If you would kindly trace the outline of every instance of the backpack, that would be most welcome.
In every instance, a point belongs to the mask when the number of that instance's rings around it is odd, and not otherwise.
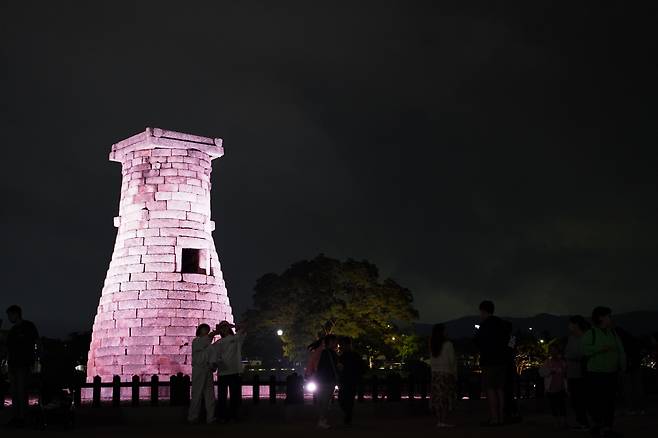
[[[307,378],[310,377],[316,373],[320,360],[322,353],[324,350],[324,346],[319,346],[310,352],[309,356],[305,370],[305,375]]]

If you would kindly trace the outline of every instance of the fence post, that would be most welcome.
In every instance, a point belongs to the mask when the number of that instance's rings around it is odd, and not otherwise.
[[[115,407],[119,407],[120,403],[120,399],[121,385],[120,376],[116,375],[114,375],[112,381],[112,406]]]
[[[377,375],[373,375],[372,378],[372,400],[374,401],[378,401],[379,395],[378,390],[379,392],[379,383]]]
[[[153,406],[157,406],[159,401],[159,378],[157,375],[153,375],[151,378],[150,390],[151,404]]]
[[[93,378],[92,407],[100,407],[101,401],[101,377],[97,375]]]
[[[75,407],[78,408],[81,406],[81,399],[82,401],[81,392],[81,386],[84,379],[83,375],[76,374],[76,377],[74,378],[73,397],[73,402]],[[0,409],[2,409],[2,405],[4,405],[4,394],[0,394]]]
[[[137,407],[139,405],[140,387],[140,377],[136,375],[133,375],[131,389],[132,389],[131,394],[131,403],[133,407]]]
[[[3,410],[5,406],[4,407],[6,395],[6,386],[4,382],[0,382],[0,410]]]
[[[260,378],[258,374],[257,374],[253,376],[252,387],[252,395],[253,403],[255,404],[259,403],[260,395]]]
[[[191,380],[189,375],[185,375],[182,379],[181,384],[182,387],[181,392],[181,401],[183,405],[188,406],[189,406],[190,402],[190,394]]]
[[[179,406],[178,387],[178,377],[175,375],[171,375],[169,379],[169,398],[170,406]]]
[[[276,381],[276,377],[272,374],[269,379],[269,400],[270,404],[272,404],[276,403],[277,388]]]
[[[303,401],[303,382],[300,376],[295,373],[293,373],[286,378],[286,397],[285,402],[288,404],[294,404],[299,403]]]
[[[415,400],[415,379],[414,377],[411,373],[408,378],[408,397],[409,403],[413,405],[413,404]]]

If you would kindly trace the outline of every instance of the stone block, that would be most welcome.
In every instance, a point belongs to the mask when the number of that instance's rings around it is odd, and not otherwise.
[[[196,299],[200,301],[219,302],[219,297],[217,294],[213,293],[197,293]]]
[[[173,263],[149,263],[145,264],[145,271],[148,272],[174,272],[175,270],[175,264]]]
[[[189,309],[206,310],[210,310],[211,308],[211,302],[209,301],[199,301],[181,300],[180,305],[181,309]]]
[[[178,239],[171,237],[145,237],[144,240],[144,245],[148,247],[153,246],[171,246],[176,245]]]
[[[158,184],[157,188],[159,193],[160,192],[177,192],[178,190],[178,185],[176,184]]]
[[[150,326],[152,327],[135,327],[131,328],[131,336],[158,336],[165,335],[165,327],[156,327]]]
[[[171,318],[171,327],[194,327],[198,326],[199,322],[198,318]]]
[[[175,247],[173,246],[152,246],[147,248],[147,254],[175,254]],[[158,272],[156,275],[159,274]]]
[[[157,201],[148,202],[146,203],[146,207],[149,211],[153,211],[166,210],[167,206],[167,202],[163,200],[155,200]]]
[[[168,299],[148,299],[148,308],[164,308],[173,309],[180,308],[180,300]]]
[[[124,328],[141,327],[141,319],[137,318],[125,318],[117,320],[116,321],[116,326],[119,328]]]
[[[204,223],[205,223],[207,218],[208,217],[203,214],[192,212],[187,212],[187,220],[192,221]]]
[[[142,327],[166,327],[170,325],[171,325],[171,318],[153,317],[155,318],[143,318],[142,321]],[[181,309],[176,309],[176,313],[177,312]],[[150,310],[152,309],[147,309]]]
[[[162,318],[175,317],[176,313],[175,309],[169,308],[148,308],[144,309],[137,309],[137,318]]]
[[[160,281],[154,280],[156,281],[149,281],[147,284],[147,289],[154,289],[171,290],[175,287],[173,282],[164,281]]]
[[[207,284],[203,285],[199,285],[199,292],[207,292],[218,293],[220,288],[218,285],[214,284]]]
[[[134,300],[138,299],[138,291],[134,290],[132,291],[123,291],[115,293],[112,296],[112,301],[115,302]]]
[[[185,183],[186,181],[186,177],[182,176],[170,176],[165,178],[165,182],[167,183],[178,184]],[[171,170],[175,170],[177,169],[173,169]]]
[[[154,347],[152,346],[131,346],[126,348],[126,352],[128,356],[133,355],[142,355],[142,357],[145,355],[149,355],[153,354],[153,351]]]
[[[139,292],[139,299],[141,300],[158,298],[159,299],[164,299],[168,298],[166,290],[148,290],[144,291]]]
[[[122,365],[136,365],[145,364],[145,354],[132,354],[130,355],[116,356],[117,364]]]
[[[214,311],[210,310],[204,310],[204,318],[212,320],[219,321],[224,319],[224,315],[223,312]]]
[[[183,344],[188,343],[188,345],[191,340],[190,335],[187,333],[181,336],[177,335],[165,336],[160,337],[160,346],[176,346],[177,348],[183,346]],[[194,327],[193,332],[196,331]]]
[[[156,211],[151,213],[151,217],[154,219],[171,219],[186,220],[186,212],[182,210],[164,210],[162,211]]]
[[[160,232],[159,229],[155,228],[151,228],[147,229],[140,229],[136,230],[136,236],[139,237],[156,237],[160,236]]]
[[[120,310],[131,309],[136,309],[145,308],[147,307],[147,303],[143,301],[136,299],[138,300],[132,300],[120,301],[118,304]]]
[[[185,336],[194,337],[196,329],[196,327],[189,326],[191,327],[165,327],[166,336]],[[188,342],[190,339],[184,342]]]
[[[195,292],[198,291],[198,284],[184,281],[182,282],[176,282],[174,286],[175,291],[176,290],[187,291],[191,291]],[[182,274],[185,275],[187,274]]]
[[[158,201],[164,201],[172,199],[172,192],[156,192],[154,196],[154,199]]]
[[[139,346],[137,345],[146,346],[153,346],[159,344],[159,336],[131,336],[124,339],[124,344],[127,346]]]
[[[147,283],[142,281],[130,281],[128,282],[123,282],[120,287],[122,292],[123,291],[137,291],[141,290],[146,289]]]
[[[201,284],[205,284],[206,282],[206,275],[200,274],[186,273],[182,273],[183,279],[184,283],[185,282]],[[198,240],[200,239],[195,239]]]
[[[164,262],[171,263],[175,263],[176,259],[175,254],[149,254],[142,256],[142,263]]]
[[[173,227],[175,228],[180,226],[181,220],[177,219],[165,218],[153,218],[148,221],[148,228],[164,228]]]
[[[113,318],[118,320],[129,319],[133,319],[137,318],[137,310],[135,309],[128,309],[124,310],[117,310],[113,312]]]
[[[102,348],[98,348],[95,352],[96,357],[111,356],[120,356],[125,354],[126,349],[123,347],[100,347]]]
[[[179,348],[181,347],[177,345],[161,345],[157,346],[153,346],[153,354],[156,355],[162,355],[179,354],[181,353],[183,349]]]
[[[158,277],[156,273],[149,272],[147,273],[131,273],[130,276],[130,281],[145,281],[154,280]]]
[[[147,247],[143,246],[135,246],[133,247],[127,248],[129,256],[130,255],[138,255],[146,254],[147,250]]]
[[[167,294],[167,298],[173,299],[188,300],[194,300],[196,297],[196,293],[192,291],[191,291],[169,290]]]
[[[125,365],[121,366],[121,370],[122,369],[121,373],[128,375],[132,375],[145,376],[143,377],[150,379],[150,376],[159,374],[159,369],[157,365]]]
[[[157,280],[164,281],[181,281],[183,276],[179,273],[157,273]]]
[[[182,228],[187,228],[199,230],[205,230],[205,224],[198,222],[186,220],[186,221],[181,220],[178,225]]]
[[[176,317],[179,318],[203,318],[203,310],[201,309],[176,309]]]

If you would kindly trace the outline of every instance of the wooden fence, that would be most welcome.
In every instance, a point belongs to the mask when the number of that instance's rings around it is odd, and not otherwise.
[[[170,406],[184,406],[189,404],[191,384],[190,376],[179,374],[162,381],[155,374],[148,380],[142,380],[135,375],[130,382],[122,382],[117,375],[109,382],[102,382],[100,377],[96,376],[91,382],[80,381],[70,387],[75,404],[79,406],[85,403],[90,403],[92,407],[100,407],[106,405],[117,407],[124,405],[137,406],[144,405],[157,406],[165,403]],[[374,376],[363,380],[357,389],[357,400],[361,402],[370,401],[407,402],[425,401],[429,398],[430,386],[428,379],[403,378],[398,374],[390,374],[385,377]],[[279,382],[274,375],[265,380],[256,375],[242,384],[243,392],[249,395],[242,398],[254,404],[265,402],[274,404],[281,400],[285,403],[291,404],[302,403],[306,400],[315,400],[314,396],[304,390],[304,378],[294,374]],[[521,379],[515,383],[513,390],[516,398],[533,398],[543,396],[543,382]],[[458,387],[458,396],[463,399],[479,399],[481,395],[481,380],[472,378],[460,379]],[[0,389],[0,409],[4,408],[5,392]],[[214,381],[216,387],[220,382]]]

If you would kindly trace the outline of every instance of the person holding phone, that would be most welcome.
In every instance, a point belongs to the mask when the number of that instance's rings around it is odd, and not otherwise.
[[[213,344],[210,349],[210,362],[217,368],[218,380],[218,400],[219,412],[222,422],[233,421],[238,421],[238,412],[241,399],[241,375],[243,371],[242,360],[242,348],[246,334],[245,330],[237,327],[237,333],[233,330],[236,326],[226,321],[222,321],[217,325],[215,330],[221,338]],[[230,402],[227,406],[228,397],[230,391]]]

